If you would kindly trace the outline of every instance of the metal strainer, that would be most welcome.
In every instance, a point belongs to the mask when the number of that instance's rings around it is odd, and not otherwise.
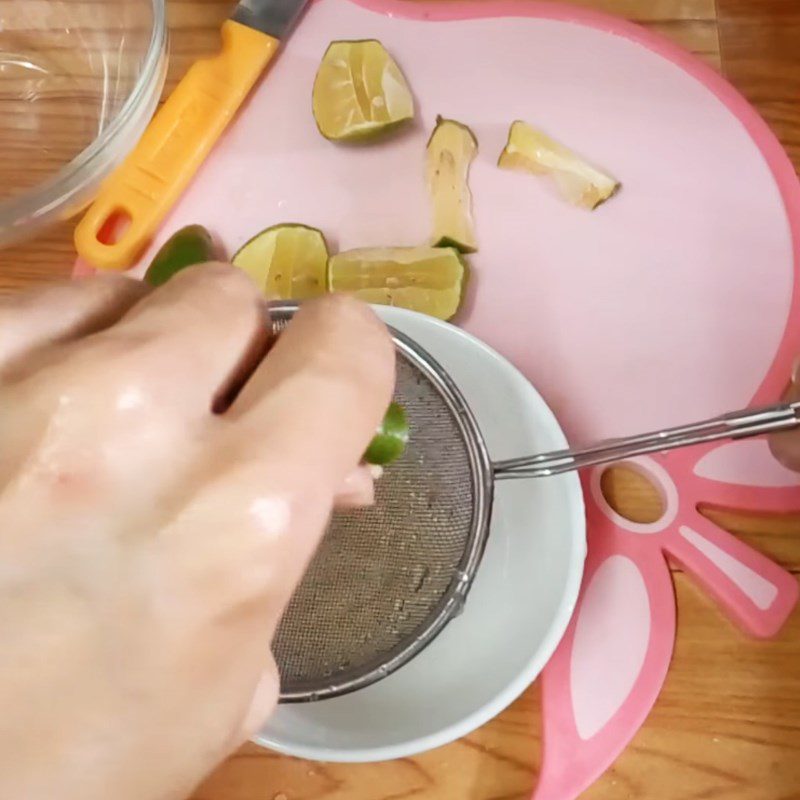
[[[398,356],[395,400],[405,406],[411,429],[410,443],[403,457],[388,468],[376,485],[376,501],[372,508],[335,513],[320,547],[286,611],[272,645],[281,676],[281,702],[295,702],[329,698],[368,686],[399,668],[427,646],[464,605],[487,541],[495,479],[547,476],[639,455],[724,438],[739,438],[798,426],[799,403],[746,411],[687,426],[607,442],[579,451],[568,450],[493,463],[474,417],[463,396],[441,365],[414,341],[392,329]],[[271,308],[275,334],[284,328],[296,310],[294,305],[280,304]]]

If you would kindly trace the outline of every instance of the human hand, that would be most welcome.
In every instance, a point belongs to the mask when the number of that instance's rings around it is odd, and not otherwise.
[[[278,679],[268,645],[283,610],[321,536],[335,500],[349,476],[363,490],[363,473],[354,470],[389,402],[394,378],[394,350],[385,328],[366,306],[336,296],[305,306],[262,362],[268,344],[263,302],[244,274],[218,264],[186,270],[154,293],[138,283],[114,275],[50,289],[38,297],[13,297],[0,305],[0,703],[0,798],[79,800],[169,800],[186,797],[203,775],[259,727],[276,703]],[[211,413],[235,394],[225,414]]]

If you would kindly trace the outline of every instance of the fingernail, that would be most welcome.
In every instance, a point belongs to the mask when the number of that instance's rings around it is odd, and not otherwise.
[[[800,356],[795,358],[792,366],[791,379],[792,383],[796,384],[800,383]]]

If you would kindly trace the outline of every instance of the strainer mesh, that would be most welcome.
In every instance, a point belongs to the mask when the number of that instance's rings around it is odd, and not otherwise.
[[[410,443],[404,456],[387,470],[377,484],[376,501],[372,508],[335,514],[323,542],[293,598],[278,629],[272,648],[280,670],[283,695],[302,694],[306,700],[334,685],[347,684],[376,669],[407,648],[441,608],[452,589],[467,551],[474,541],[473,514],[474,492],[470,456],[457,418],[431,380],[402,353],[398,352],[396,400],[405,406],[411,429]]]

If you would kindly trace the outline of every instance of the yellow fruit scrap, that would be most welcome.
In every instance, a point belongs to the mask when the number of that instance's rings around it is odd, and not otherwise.
[[[416,247],[396,247],[392,248],[363,248],[344,252],[330,257],[328,271],[328,287],[330,291],[352,294],[368,303],[401,307],[447,320],[453,317],[459,308],[466,280],[466,266],[459,252],[454,248]]]
[[[523,121],[516,121],[511,126],[507,143],[497,163],[502,168],[521,171],[539,175],[549,175],[553,177],[562,196],[572,204],[592,210],[611,197],[621,188],[619,182],[609,175],[593,167],[570,150]]]
[[[433,230],[432,243],[437,246],[454,246],[462,252],[475,252],[477,245],[472,214],[472,199],[468,183],[469,169],[478,152],[477,140],[470,129],[459,122],[438,117],[436,126],[427,145],[426,178],[432,202],[433,212]]]

